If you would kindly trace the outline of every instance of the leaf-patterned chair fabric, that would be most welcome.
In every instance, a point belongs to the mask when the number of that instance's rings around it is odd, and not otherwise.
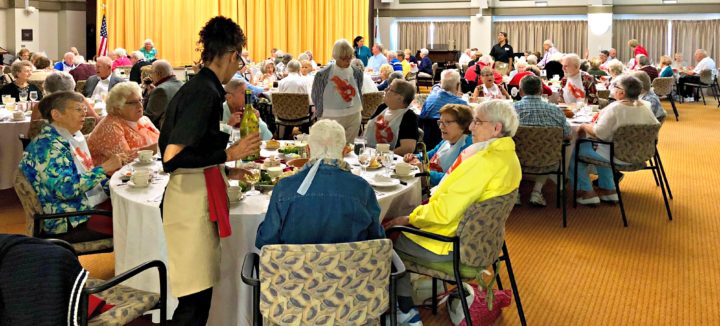
[[[88,135],[94,130],[97,121],[95,117],[85,117],[83,126],[82,127],[80,131],[81,131],[83,135]]]
[[[87,81],[85,80],[80,80],[76,82],[75,91],[80,93],[84,93],[85,86]]]
[[[391,271],[392,243],[388,238],[369,241],[335,244],[301,245],[274,245],[264,246],[261,251],[259,265],[260,293],[260,312],[270,325],[358,325],[377,324],[381,315],[389,308],[389,283]]]
[[[44,214],[35,191],[30,183],[22,172],[18,170],[15,176],[14,188],[25,212],[26,228],[26,234],[29,236],[46,238],[40,234],[35,234],[34,230],[35,216]],[[104,251],[111,251],[113,247],[113,239],[110,237],[104,239],[73,243],[71,244],[76,252],[80,254]]]
[[[362,123],[364,124],[368,122],[379,106],[383,101],[385,93],[381,91],[377,92],[363,93],[362,95],[363,99],[362,100],[363,107],[362,114]]]
[[[507,194],[475,203],[468,207],[459,223],[456,236],[460,238],[460,273],[462,278],[466,280],[474,279],[488,266],[494,263],[497,259],[504,243],[505,223],[510,214],[518,195],[517,189]],[[398,252],[407,270],[419,274],[427,275],[436,278],[446,280],[455,280],[452,261],[446,262],[430,262]]]
[[[286,125],[301,125],[308,122],[310,117],[309,104],[309,94],[282,93],[272,93],[272,112],[276,119],[276,122]]]
[[[29,129],[27,137],[31,139],[34,139],[48,123],[48,121],[44,119],[41,119],[37,120],[32,120],[30,123]]]
[[[160,294],[156,293],[138,290],[133,288],[121,285],[118,285],[107,290],[98,293],[97,296],[105,300],[107,304],[114,305],[114,307],[103,313],[88,321],[88,325],[99,326],[120,326],[128,324],[156,306],[160,300]],[[102,280],[89,278],[86,283],[86,287],[94,287],[106,282]]]
[[[613,136],[614,158],[629,163],[627,164],[615,164],[615,168],[620,171],[634,171],[644,169],[648,160],[652,159],[655,153],[659,130],[661,125],[627,125],[619,127],[615,132]],[[586,156],[580,155],[580,161],[599,166],[610,167],[610,163],[596,160]]]
[[[656,77],[652,82],[652,88],[656,95],[660,96],[667,96],[671,94],[673,89],[674,77]]]
[[[548,173],[557,171],[562,158],[563,138],[563,129],[559,127],[519,126],[514,137],[516,152],[522,167],[523,173]]]

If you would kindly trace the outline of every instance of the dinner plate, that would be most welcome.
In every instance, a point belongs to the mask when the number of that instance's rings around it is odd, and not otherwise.
[[[154,159],[149,161],[142,161],[139,159],[135,159],[134,162],[137,165],[150,165],[154,163],[155,161]]]
[[[149,187],[150,183],[150,182],[147,184],[143,186],[138,185],[134,183],[132,179],[128,181],[127,182],[127,183],[130,187],[135,188],[145,188]]]
[[[390,187],[395,186],[400,184],[400,180],[396,179],[389,179],[385,181],[379,181],[374,178],[368,178],[367,180],[370,185],[374,187]]]

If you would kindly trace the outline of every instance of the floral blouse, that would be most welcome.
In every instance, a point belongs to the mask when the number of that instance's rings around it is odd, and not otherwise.
[[[101,164],[110,158],[115,154],[123,153],[133,160],[136,156],[139,149],[158,142],[159,136],[159,132],[148,118],[144,116],[136,123],[132,123],[125,120],[120,117],[112,115],[108,115],[94,129],[88,140],[88,145],[95,165]]]
[[[86,173],[80,175],[73,161],[70,144],[50,125],[46,125],[35,139],[28,146],[20,163],[19,168],[29,181],[36,193],[40,204],[44,213],[60,213],[87,210],[92,209],[85,194],[99,184],[106,188],[108,179],[103,168],[97,165]],[[45,220],[42,228],[45,232],[53,234],[68,232],[68,228],[65,218]],[[74,227],[88,220],[88,216],[69,217],[70,223]]]

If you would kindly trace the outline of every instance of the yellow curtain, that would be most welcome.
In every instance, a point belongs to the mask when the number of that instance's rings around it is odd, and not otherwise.
[[[217,15],[229,17],[241,26],[248,40],[247,45],[251,58],[256,61],[269,57],[271,48],[277,48],[296,57],[302,52],[311,50],[317,63],[327,63],[331,58],[332,46],[337,39],[344,38],[351,42],[354,37],[360,35],[368,39],[369,0],[202,0],[107,0],[107,18],[109,50],[121,47],[131,52],[141,48],[146,37],[152,39],[158,51],[158,57],[168,60],[175,66],[189,64],[200,59],[200,53],[196,51],[199,31],[209,19]],[[97,27],[99,31],[102,17],[102,1],[98,1]]]

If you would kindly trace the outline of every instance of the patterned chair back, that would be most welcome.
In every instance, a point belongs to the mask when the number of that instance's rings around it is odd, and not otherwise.
[[[665,96],[671,94],[674,81],[674,77],[656,77],[652,83],[652,87],[657,96]]]
[[[463,264],[484,269],[489,265],[493,264],[498,257],[504,241],[505,227],[505,223],[515,203],[518,192],[517,188],[511,192],[505,195],[496,197],[480,202],[471,204],[465,212],[463,217],[459,223],[456,236],[460,237],[460,262]]]
[[[419,93],[415,95],[415,101],[417,102],[418,106],[422,108],[423,105],[427,98],[429,94],[419,94]]]
[[[48,121],[44,119],[39,119],[41,120],[31,120],[27,136],[28,138],[33,139],[37,136],[46,125],[48,125]]]
[[[383,101],[385,93],[381,91],[376,92],[364,93],[362,95],[362,105],[363,103],[362,117],[363,121],[368,121],[375,112],[378,107]]]
[[[42,214],[43,212],[36,193],[24,174],[19,169],[15,176],[14,188],[17,195],[21,202],[26,218],[26,235],[33,236],[34,218],[34,214]]]
[[[94,129],[96,125],[96,121],[97,122],[95,117],[85,117],[83,126],[81,129],[81,131],[83,135],[87,135],[91,133]]]
[[[132,69],[132,66],[119,66],[115,68],[118,75],[119,76],[122,70],[122,74],[129,77],[130,70]]]
[[[279,120],[290,121],[304,119],[309,117],[309,94],[285,93],[272,93],[272,114]]]
[[[140,68],[141,72],[141,81],[147,79],[145,78],[150,78],[150,74],[152,70],[152,66],[151,65],[147,65]]]
[[[37,95],[42,95],[44,91],[44,87],[43,86],[44,80],[28,80],[28,83],[34,85],[40,90],[40,94]],[[29,93],[28,94],[29,96]]]
[[[598,98],[603,99],[608,99],[610,94],[610,91],[606,89],[607,90],[598,90],[597,92]]]
[[[533,168],[538,168],[546,170],[555,169],[561,161],[561,151],[563,139],[563,129],[559,127],[520,126],[519,126],[513,139],[515,143],[516,152],[524,171],[526,167]]]
[[[699,73],[700,82],[704,84],[709,85],[713,84],[713,81],[712,70],[708,69],[704,69]]]
[[[81,93],[83,93],[85,88],[86,82],[88,81],[84,80],[81,80],[76,82],[75,91]]]
[[[613,135],[614,153],[614,158],[633,164],[644,164],[644,162],[652,158],[655,153],[656,146],[656,142],[661,124],[655,125],[627,125],[619,127]]]
[[[392,243],[388,238],[368,241],[334,244],[302,245],[274,245],[264,246],[261,251],[259,264],[260,292],[260,311],[264,318],[272,324],[285,325],[364,325],[377,322],[381,315],[389,308],[389,284],[391,271]]]

